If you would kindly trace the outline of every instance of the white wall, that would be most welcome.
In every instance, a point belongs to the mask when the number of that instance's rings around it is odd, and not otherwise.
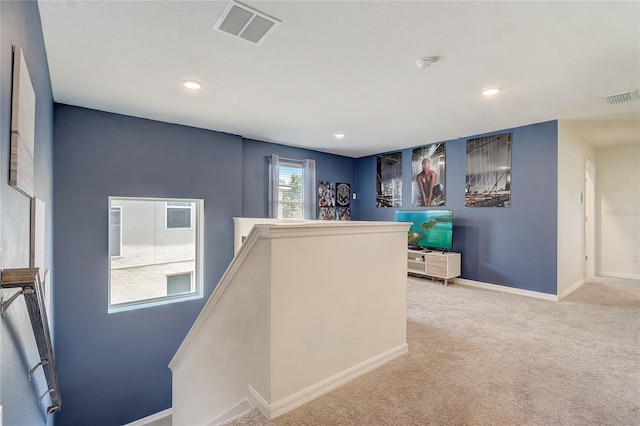
[[[233,284],[221,282],[214,292],[170,365],[172,372],[173,425],[207,425],[243,401],[247,399],[249,383],[261,394],[269,399],[269,312],[270,294],[269,281],[265,273],[269,271],[270,253],[270,242],[260,238],[242,263],[242,267],[233,266],[233,272],[228,270],[225,276],[232,275]]]
[[[118,269],[161,264],[173,262],[195,261],[195,207],[192,211],[191,228],[166,229],[166,202],[142,199],[134,200],[114,199],[110,202],[112,207],[121,207],[122,247],[122,256],[111,260],[111,269]]]
[[[173,375],[173,422],[180,425],[204,425],[227,415],[244,400],[251,400],[267,417],[274,418],[305,403],[406,352],[406,235],[408,224],[394,222],[308,221],[256,225],[227,270],[170,364]],[[242,226],[236,226],[236,232],[245,230]]]
[[[237,255],[242,245],[244,239],[248,236],[254,225],[259,224],[292,224],[313,223],[314,221],[307,220],[289,219],[265,218],[251,218],[233,217],[234,227],[234,255]]]
[[[610,276],[640,279],[640,264],[637,260],[640,250],[640,144],[630,144],[596,149],[596,193],[598,218],[596,226],[596,231],[599,240],[596,247],[598,252],[597,273]]]
[[[585,164],[587,160],[594,162],[595,154],[593,149],[574,133],[566,122],[561,119],[558,123],[558,204],[557,245],[558,249],[557,272],[557,295],[561,298],[584,282],[585,274],[585,248],[584,205],[583,200],[585,188]]]
[[[191,278],[192,292],[195,279],[195,274],[196,266],[195,261],[188,261],[184,262],[174,262],[162,264],[129,268],[113,269],[111,272],[111,296],[110,303],[113,304],[125,303],[133,301],[164,297],[168,295],[168,276],[174,275],[191,274]]]
[[[284,229],[281,237],[275,235],[276,229],[272,228],[271,361],[271,405],[277,405],[287,398],[324,380],[369,360],[385,352],[406,345],[406,235],[408,224],[398,232],[398,223],[394,224],[396,232],[385,231],[381,222],[379,227],[357,228],[362,222],[353,222],[345,226],[343,221],[332,228],[330,236],[318,234],[298,239]],[[346,234],[342,234],[340,228],[350,229]]]

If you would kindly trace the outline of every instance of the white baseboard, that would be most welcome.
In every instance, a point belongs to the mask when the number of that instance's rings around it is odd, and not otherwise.
[[[215,426],[227,421],[244,413],[250,410],[252,406],[248,400],[244,400],[239,403],[235,406],[208,424],[207,426]]]
[[[599,275],[602,276],[617,278],[634,279],[640,279],[640,275],[626,274],[611,272],[600,272]]]
[[[248,386],[249,398],[249,402],[256,408],[268,419],[270,418],[270,410],[269,403],[250,385]]]
[[[585,284],[585,279],[581,279],[575,283],[570,287],[562,292],[558,295],[558,300],[561,300]]]
[[[479,288],[496,291],[536,298],[552,301],[558,301],[559,299],[557,295],[555,295],[539,292],[515,288],[494,284],[459,278],[455,278],[455,283],[460,285]]]
[[[151,415],[146,417],[124,425],[125,426],[143,426],[172,415],[172,409],[170,408],[165,410]]]
[[[273,404],[269,405],[264,398],[260,395],[249,385],[250,402],[267,417],[266,418],[271,420],[307,403],[347,383],[408,352],[408,346],[406,343],[352,367],[346,370],[298,392],[288,397]]]

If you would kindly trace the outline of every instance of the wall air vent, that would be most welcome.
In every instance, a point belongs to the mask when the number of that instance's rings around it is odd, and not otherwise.
[[[629,91],[631,92],[626,92],[605,96],[605,99],[611,104],[617,104],[631,101],[637,98],[637,91]]]
[[[250,7],[236,1],[232,0],[227,5],[214,26],[215,30],[221,31],[249,42],[260,45],[264,40],[280,23],[280,21]]]

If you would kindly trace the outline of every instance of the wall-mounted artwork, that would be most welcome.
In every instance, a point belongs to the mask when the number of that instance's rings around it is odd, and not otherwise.
[[[510,207],[512,133],[505,133],[497,135],[467,140],[467,157],[465,199],[465,205],[471,207]]]
[[[336,218],[335,207],[320,207],[319,212],[319,220],[335,220]]]
[[[35,94],[22,50],[18,47],[14,47],[13,60],[13,77],[12,100],[10,164],[9,171],[9,184],[29,197],[33,196],[34,184],[34,155],[35,133],[35,114],[36,98]]]
[[[346,183],[336,183],[336,206],[341,207],[348,207],[350,204],[351,195],[350,184]]]
[[[347,207],[338,207],[336,210],[336,219],[339,220],[346,221],[351,220],[351,209]]]
[[[377,156],[376,185],[376,207],[402,207],[402,152],[393,153]]]
[[[351,211],[349,207],[351,194],[349,183],[340,183],[319,181],[318,188],[319,220],[351,220]]]
[[[412,175],[414,178],[412,181],[412,206],[416,207],[445,206],[445,168],[446,164],[445,149],[445,143],[434,143],[419,148],[415,148],[412,152]]]
[[[335,182],[331,182],[319,181],[318,186],[318,205],[321,207],[334,207],[336,204],[336,187]]]

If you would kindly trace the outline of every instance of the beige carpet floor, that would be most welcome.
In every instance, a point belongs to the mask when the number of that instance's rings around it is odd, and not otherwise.
[[[559,303],[454,285],[447,287],[422,279],[409,277],[408,282],[408,333],[409,353],[350,383],[272,421],[265,420],[255,409],[227,422],[224,426],[271,425],[640,425],[640,285],[638,280],[613,280],[599,279],[585,285]]]

